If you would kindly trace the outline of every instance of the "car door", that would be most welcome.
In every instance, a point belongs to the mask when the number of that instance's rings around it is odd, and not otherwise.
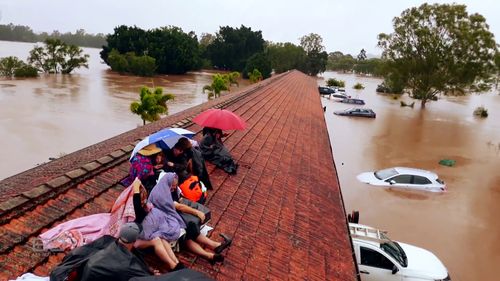
[[[396,265],[383,254],[380,249],[377,250],[373,248],[363,247],[365,246],[359,246],[359,250],[360,256],[358,260],[358,265],[360,276],[362,281],[398,281],[402,280],[399,270],[393,275],[393,269]]]
[[[412,186],[413,187],[417,189],[429,190],[433,189],[433,186],[431,181],[425,177],[416,175],[414,177],[413,175]]]

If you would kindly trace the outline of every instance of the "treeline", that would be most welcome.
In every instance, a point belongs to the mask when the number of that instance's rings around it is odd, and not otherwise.
[[[270,77],[272,71],[279,73],[293,69],[298,69],[310,75],[316,75],[326,70],[328,55],[324,50],[321,36],[315,34],[303,35],[298,46],[291,43],[277,43],[267,42],[263,39],[261,31],[254,31],[249,27],[242,26],[237,28],[227,26],[221,27],[216,34],[203,33],[199,39],[194,32],[185,33],[181,28],[173,26],[144,30],[135,26],[131,27],[123,25],[114,29],[114,33],[107,36],[107,42],[100,54],[102,59],[115,71],[146,76],[157,74],[182,74],[192,70],[207,68],[241,72],[244,78],[248,78],[256,69],[265,78]]]
[[[103,33],[93,34],[86,33],[82,28],[73,33],[69,32],[65,33],[61,33],[58,31],[54,31],[50,34],[46,32],[36,33],[28,26],[17,25],[11,24],[5,25],[0,25],[0,40],[26,42],[42,42],[49,38],[58,39],[67,44],[85,47],[89,47],[100,48],[106,44],[106,37]]]
[[[379,58],[367,58],[366,52],[363,48],[359,53],[356,58],[349,54],[344,54],[339,51],[333,52],[328,54],[328,60],[327,69],[329,70],[345,72],[382,77],[385,70],[384,61]]]

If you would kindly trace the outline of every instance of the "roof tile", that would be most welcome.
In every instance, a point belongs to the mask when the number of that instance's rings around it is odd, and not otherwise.
[[[316,86],[316,81],[296,71],[292,71],[254,85],[250,89],[224,96],[218,99],[147,125],[51,162],[0,183],[14,195],[14,183],[30,182],[40,184],[76,169],[90,172],[83,183],[69,183],[70,178],[51,183],[54,187],[69,184],[60,194],[51,195],[48,201],[20,215],[19,219],[11,219],[0,227],[0,250],[5,254],[0,257],[10,257],[17,264],[0,266],[0,280],[15,276],[28,269],[45,276],[61,260],[63,255],[49,256],[28,256],[29,251],[26,246],[39,233],[61,221],[108,210],[123,188],[118,182],[128,175],[129,163],[123,153],[132,151],[133,146],[122,147],[124,143],[137,142],[148,134],[175,123],[197,132],[201,130],[200,126],[185,121],[203,110],[218,104],[239,114],[248,124],[246,131],[232,131],[224,142],[240,166],[237,175],[228,175],[211,164],[207,165],[214,188],[209,194],[208,203],[213,215],[210,223],[214,228],[212,235],[216,240],[219,233],[225,233],[234,237],[233,244],[226,252],[225,263],[212,266],[206,261],[183,251],[179,258],[191,267],[220,280],[356,280],[356,275],[341,197],[320,101]],[[31,189],[19,190],[31,199],[37,196],[25,192]],[[161,266],[156,259],[151,259],[152,265]],[[43,214],[42,218],[35,222],[34,218]]]

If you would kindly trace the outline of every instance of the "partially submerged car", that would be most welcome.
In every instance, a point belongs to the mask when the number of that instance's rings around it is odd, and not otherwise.
[[[360,105],[365,105],[365,104],[364,100],[360,99],[350,98],[345,98],[339,101],[343,103],[344,103]]]
[[[320,86],[319,85],[318,90],[321,96],[322,95],[329,95],[333,94],[337,92],[336,89],[330,87],[326,87]]]
[[[376,114],[375,113],[372,109],[366,108],[352,108],[341,111],[335,111],[334,113],[335,115],[346,116],[364,117],[371,118],[376,118]]]
[[[441,261],[431,252],[421,248],[411,245],[391,240],[385,232],[372,227],[354,223],[349,223],[349,227],[354,249],[356,260],[362,281],[387,281],[396,280],[400,281],[419,280],[432,280],[447,281],[451,280],[448,271]]]
[[[401,167],[395,167],[372,172],[367,172],[359,174],[356,178],[360,181],[368,184],[391,187],[406,188],[421,190],[435,192],[443,192],[447,190],[444,182],[438,178],[438,175],[432,172],[420,169]]]

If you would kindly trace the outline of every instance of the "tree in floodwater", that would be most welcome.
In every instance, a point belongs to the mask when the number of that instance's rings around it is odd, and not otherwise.
[[[253,69],[253,71],[249,73],[248,72],[249,80],[252,82],[250,83],[255,83],[260,81],[264,78],[263,77],[261,73],[258,69]]]
[[[69,74],[75,69],[81,67],[88,68],[88,62],[89,54],[83,54],[83,50],[79,47],[74,45],[69,45],[58,39],[53,39],[49,38],[45,40],[45,46],[36,46],[31,51],[27,61],[41,72],[50,73],[56,73]]]
[[[215,39],[207,47],[207,56],[217,69],[226,69],[238,71],[243,71],[247,63],[247,60],[253,55],[264,51],[264,41],[261,31],[254,31],[249,27],[242,26],[239,28],[233,28],[228,26],[220,27],[220,29],[216,34]]]
[[[309,35],[305,35],[300,38],[300,44],[306,53],[306,59],[304,68],[302,70],[308,74],[314,76],[325,71],[328,60],[328,55],[326,51],[324,51],[323,40],[321,36],[317,34],[311,33]]]
[[[260,52],[253,55],[248,59],[245,68],[244,67],[243,74],[244,78],[248,78],[247,74],[255,69],[258,69],[261,73],[264,79],[268,78],[271,76],[272,70],[271,60],[270,60],[268,55],[264,52]]]
[[[174,99],[176,97],[172,94],[163,94],[163,88],[157,86],[154,90],[147,87],[142,87],[140,93],[140,100],[132,103],[130,107],[131,112],[140,116],[143,121],[143,125],[145,125],[147,121],[151,122],[159,120],[161,118],[161,114],[168,114],[167,102]]]
[[[439,93],[457,95],[464,94],[468,91],[479,91],[488,89],[491,85],[492,75],[495,71],[494,56],[498,51],[494,36],[489,30],[484,17],[478,14],[468,14],[465,5],[447,4],[424,4],[419,7],[409,8],[393,20],[394,32],[390,34],[379,34],[378,46],[383,49],[383,58],[387,60],[385,76],[390,77],[396,75],[413,98],[421,100],[421,107],[425,108],[426,101],[437,99]]]
[[[8,56],[10,57],[5,57],[0,59],[0,76],[12,77],[13,76],[16,69],[24,65],[23,61],[13,56]]]
[[[224,91],[229,90],[229,79],[226,74],[215,74],[212,78],[212,83],[209,85],[205,85],[203,89],[203,92],[208,91],[208,98],[215,98],[220,97],[221,92]]]
[[[294,69],[302,69],[305,64],[306,54],[303,48],[288,42],[284,43],[268,43],[266,49],[269,59],[271,62],[271,66],[275,73],[282,73]]]
[[[10,57],[0,58],[0,76],[8,77],[10,78],[13,76],[17,78],[22,77],[37,77],[38,73],[37,69],[27,64],[23,61],[13,56],[8,56]]]

